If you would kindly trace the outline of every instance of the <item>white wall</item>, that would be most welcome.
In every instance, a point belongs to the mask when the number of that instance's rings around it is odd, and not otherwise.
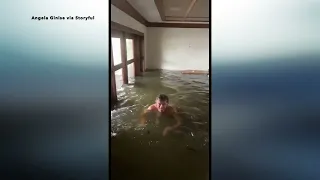
[[[151,28],[147,28],[147,33],[148,37],[146,42],[148,49],[147,51],[148,59],[145,66],[149,69],[183,70],[189,69],[196,70],[209,70],[209,29],[198,28]]]
[[[124,12],[119,9],[113,5],[111,5],[111,21],[118,23],[136,30],[141,32],[144,33],[144,37],[145,41],[147,40],[147,27]],[[145,44],[145,51],[144,55],[145,59],[147,59],[147,55],[146,50],[147,52],[146,42]]]

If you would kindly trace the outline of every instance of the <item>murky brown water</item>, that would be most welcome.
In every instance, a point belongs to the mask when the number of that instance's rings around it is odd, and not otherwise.
[[[148,72],[142,77],[136,78],[134,82],[118,90],[120,102],[116,110],[112,111],[111,125],[112,129],[111,148],[111,172],[112,180],[140,179],[165,180],[206,180],[209,170],[209,127],[208,123],[209,119],[209,81],[207,75],[183,75],[178,72],[165,71],[161,72]],[[183,124],[180,128],[180,133],[171,133],[164,137],[162,134],[164,127],[176,122],[172,119],[164,118],[160,118],[160,124],[155,125],[155,115],[151,114],[148,118],[149,122],[145,128],[139,127],[138,120],[140,115],[145,108],[154,103],[156,96],[161,93],[166,94],[170,97],[170,104],[179,107],[182,111],[180,115],[183,120]]]

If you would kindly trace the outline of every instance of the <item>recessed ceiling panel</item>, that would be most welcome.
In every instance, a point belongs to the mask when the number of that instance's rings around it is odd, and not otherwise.
[[[185,14],[188,9],[189,6],[192,1],[193,0],[163,0],[164,10],[165,16],[172,17],[184,17]]]
[[[133,7],[135,9],[146,19],[150,22],[161,22],[166,21],[170,22],[175,21],[195,23],[196,22],[209,22],[209,0],[123,0],[130,3]]]
[[[207,0],[197,0],[191,10],[188,15],[188,17],[196,17],[209,18],[209,1]]]

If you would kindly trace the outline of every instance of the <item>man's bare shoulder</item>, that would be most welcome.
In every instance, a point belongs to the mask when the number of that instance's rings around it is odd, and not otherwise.
[[[167,113],[172,115],[177,113],[177,110],[176,106],[171,106],[171,105],[167,107]]]
[[[154,104],[150,105],[147,109],[144,110],[145,114],[147,112],[155,111],[157,109],[155,105],[156,104]]]

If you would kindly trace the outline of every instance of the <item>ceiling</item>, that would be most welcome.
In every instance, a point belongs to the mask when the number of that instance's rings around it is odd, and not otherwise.
[[[199,23],[209,23],[209,15],[210,17],[209,8],[209,0],[127,0],[128,3],[137,11],[149,22],[168,22]]]

